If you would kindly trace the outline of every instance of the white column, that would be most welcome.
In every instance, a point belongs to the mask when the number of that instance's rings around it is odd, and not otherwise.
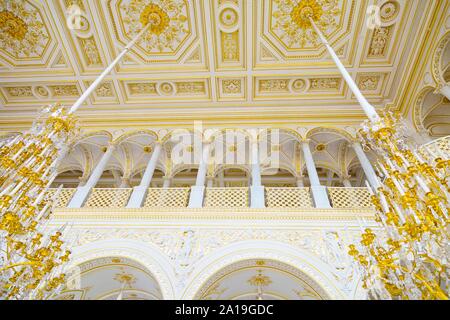
[[[349,179],[351,177],[344,177],[342,180],[342,182],[344,186],[344,187],[348,188],[352,188],[352,185]]]
[[[321,41],[326,47],[328,51],[349,87],[352,91],[361,106],[368,117],[372,122],[378,122],[380,119],[375,109],[367,100],[363,95],[353,79],[340,60],[333,49],[329,44],[327,40],[323,34],[317,26],[312,18],[310,18],[311,23],[313,27],[318,35]]]
[[[362,148],[359,142],[353,142],[352,146],[355,152],[362,167],[366,177],[372,187],[376,190],[381,186],[381,185],[377,176],[370,162]]]
[[[104,154],[92,173],[84,186],[78,188],[68,206],[70,208],[79,208],[83,205],[91,191],[95,186],[103,173],[104,170],[115,149],[115,145],[110,145],[107,150]]]
[[[219,174],[219,185],[220,187],[224,187],[225,186],[224,179],[224,171],[221,171]]]
[[[302,188],[304,187],[304,183],[303,176],[299,176],[301,177],[298,177],[296,183],[297,187]]]
[[[163,188],[169,188],[171,184],[171,178],[169,177],[163,177]]]
[[[214,181],[214,177],[207,177],[207,186],[208,188],[212,188],[213,186]]]
[[[330,208],[331,206],[328,198],[327,193],[326,187],[321,186],[320,182],[309,145],[309,141],[302,141],[302,148],[306,165],[309,178],[311,186],[311,189],[315,205],[318,208]]]
[[[251,169],[252,176],[251,178],[252,184],[250,188],[250,203],[252,208],[264,208],[265,206],[264,188],[261,183],[261,174],[259,152],[259,144],[256,138],[251,141]]]
[[[120,184],[119,188],[130,188],[130,179],[128,178],[123,177],[121,180],[121,184]]]
[[[129,201],[126,208],[137,208],[141,207],[152,179],[162,149],[162,145],[160,143],[156,143],[154,150],[143,175],[139,186],[133,188],[133,192],[132,193]]]
[[[199,164],[199,167],[196,180],[196,185],[191,187],[191,192],[189,202],[189,208],[199,208],[203,207],[203,200],[204,196],[205,186],[207,171],[209,156],[211,144],[207,143],[203,145],[202,156],[201,160]]]
[[[441,87],[439,91],[440,91],[441,95],[442,94],[450,100],[450,85],[446,84],[445,86]]]

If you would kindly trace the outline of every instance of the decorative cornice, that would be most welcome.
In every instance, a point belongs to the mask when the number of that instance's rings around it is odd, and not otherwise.
[[[350,209],[309,209],[275,208],[258,209],[250,208],[134,208],[58,208],[54,211],[53,220],[101,220],[105,221],[118,220],[151,220],[158,221],[191,220],[224,220],[283,221],[355,221],[359,218],[364,218],[373,221],[375,212],[373,209],[362,209],[358,208]]]

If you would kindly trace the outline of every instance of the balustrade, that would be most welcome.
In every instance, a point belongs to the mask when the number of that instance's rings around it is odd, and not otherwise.
[[[131,194],[132,190],[131,188],[94,188],[89,196],[87,201],[85,207],[91,208],[96,207],[107,207],[118,208],[125,207]]]
[[[311,209],[315,208],[312,195],[310,188],[302,187],[265,187],[265,205],[268,211],[271,208],[288,208]],[[246,208],[250,207],[250,196],[248,187],[236,188],[227,187],[225,188],[205,188],[205,196],[203,200],[203,208]],[[191,189],[189,188],[149,188],[146,194],[142,208],[187,208]],[[89,195],[84,208],[125,208],[132,192],[132,188],[94,188]],[[327,188],[331,202],[332,208],[372,208],[370,194],[367,188]],[[56,207],[62,208],[67,207],[76,190],[75,188],[63,188],[60,193]],[[57,189],[53,188],[48,190],[48,197],[54,195]]]
[[[295,188],[283,187],[285,188],[265,188],[266,202],[266,207],[271,208],[313,208],[313,205],[310,188],[299,187]]]
[[[204,207],[224,208],[228,208],[249,207],[249,189],[245,187],[243,188],[206,188],[206,195],[204,201]]]
[[[143,207],[157,207],[178,208],[187,207],[189,202],[190,188],[149,188],[147,193]]]
[[[328,192],[330,197],[333,208],[369,208],[373,207],[371,200],[371,195],[367,188],[338,188],[334,187],[332,188],[328,188]]]

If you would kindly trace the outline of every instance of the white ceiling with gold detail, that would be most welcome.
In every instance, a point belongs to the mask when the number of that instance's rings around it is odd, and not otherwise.
[[[152,22],[151,27],[97,89],[78,113],[86,126],[93,127],[167,125],[183,124],[195,119],[218,123],[293,123],[303,121],[361,121],[363,114],[335,66],[308,23],[298,18],[305,7],[314,8],[315,17],[330,43],[370,101],[377,107],[397,106],[400,96],[407,91],[406,81],[413,73],[427,29],[440,7],[439,1],[407,0],[117,0],[11,0],[0,2],[0,125],[10,129],[27,127],[38,107],[58,101],[68,105],[74,102],[141,29],[143,23]],[[380,8],[381,26],[369,29],[367,10],[374,3]]]
[[[208,300],[317,300],[326,299],[327,296],[322,288],[301,271],[289,265],[271,260],[244,260],[228,266],[224,268],[210,278],[200,289],[197,293],[195,299]]]
[[[61,293],[57,298],[59,300],[162,300],[162,294],[158,282],[150,272],[145,267],[133,260],[121,257],[106,257],[88,261],[76,267],[69,273],[67,282]]]

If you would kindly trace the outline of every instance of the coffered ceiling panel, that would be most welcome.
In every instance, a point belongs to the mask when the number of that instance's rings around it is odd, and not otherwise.
[[[426,32],[438,12],[445,6],[441,1],[400,0],[146,0],[12,0],[0,2],[0,123],[13,128],[15,121],[26,127],[40,105],[60,101],[69,106],[117,56],[149,21],[151,26],[106,78],[78,113],[87,126],[127,125],[142,126],[163,121],[166,125],[188,120],[207,120],[225,123],[229,122],[278,121],[284,122],[349,120],[360,121],[364,116],[353,96],[328,54],[307,21],[302,20],[302,13],[310,10],[327,38],[364,93],[376,107],[399,107],[395,104],[406,91],[405,80],[412,76],[426,38]],[[367,12],[371,5],[378,5],[381,23],[374,28],[369,27]]]

